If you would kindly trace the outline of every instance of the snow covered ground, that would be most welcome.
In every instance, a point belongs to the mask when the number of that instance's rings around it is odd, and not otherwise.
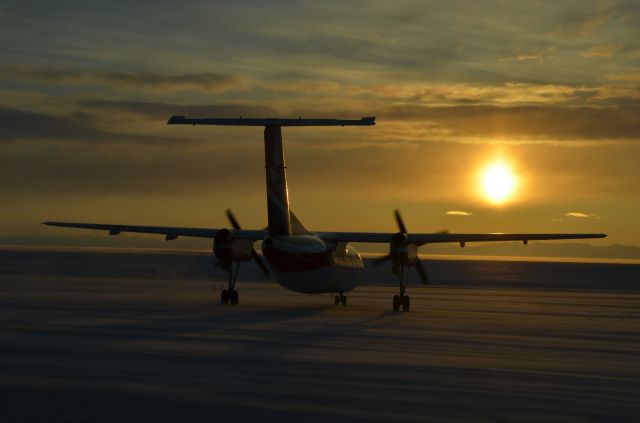
[[[245,421],[301,422],[352,421],[383,422],[406,421],[524,421],[528,422],[637,421],[640,415],[640,292],[628,291],[542,289],[453,287],[411,287],[412,311],[406,314],[390,312],[393,287],[375,285],[361,287],[350,293],[348,307],[334,306],[330,296],[308,296],[289,292],[272,282],[239,282],[240,304],[235,307],[218,305],[219,282],[181,279],[139,279],[92,276],[67,277],[0,273],[0,419],[3,423],[37,421],[57,422],[170,421],[192,422]]]

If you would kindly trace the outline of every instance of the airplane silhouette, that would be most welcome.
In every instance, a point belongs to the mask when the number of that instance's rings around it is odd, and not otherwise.
[[[233,229],[188,228],[64,222],[42,222],[51,226],[105,230],[111,235],[127,232],[161,234],[168,242],[180,236],[213,238],[213,252],[222,268],[228,272],[228,287],[221,292],[220,300],[222,304],[238,304],[239,299],[236,284],[240,263],[254,260],[268,277],[272,270],[276,279],[284,288],[303,293],[335,293],[335,304],[347,305],[346,294],[363,282],[363,261],[357,250],[350,242],[389,243],[389,254],[375,260],[376,265],[389,261],[399,282],[399,293],[393,297],[393,311],[410,311],[410,298],[406,293],[408,268],[415,267],[423,284],[429,284],[428,274],[418,256],[418,247],[432,243],[459,243],[462,248],[468,242],[493,241],[522,241],[525,245],[532,240],[603,238],[606,234],[510,234],[498,233],[458,234],[445,232],[422,234],[409,233],[398,210],[394,212],[398,229],[396,233],[348,232],[317,232],[307,230],[290,208],[281,127],[288,126],[375,126],[375,117],[369,117],[356,120],[324,119],[285,119],[213,118],[191,119],[181,116],[172,116],[167,124],[257,126],[264,127],[264,136],[268,222],[267,228],[262,230],[247,230],[242,228],[230,210],[225,211]],[[262,258],[254,248],[254,241],[261,241]]]

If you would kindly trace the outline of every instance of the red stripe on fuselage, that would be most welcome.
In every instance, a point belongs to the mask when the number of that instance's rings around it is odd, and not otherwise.
[[[263,247],[262,250],[264,255],[273,269],[278,272],[301,272],[314,270],[331,265],[332,251],[325,251],[317,253],[294,253],[282,250],[272,247]]]

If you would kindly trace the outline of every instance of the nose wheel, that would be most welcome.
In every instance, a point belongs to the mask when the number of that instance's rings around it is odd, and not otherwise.
[[[347,304],[347,297],[343,294],[342,293],[338,295],[335,295],[334,300],[335,305],[341,305],[346,306]]]

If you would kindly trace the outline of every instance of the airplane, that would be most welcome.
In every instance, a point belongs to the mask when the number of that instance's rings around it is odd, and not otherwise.
[[[205,228],[144,226],[47,221],[42,224],[60,227],[106,230],[111,236],[126,232],[164,235],[167,242],[181,236],[209,238],[213,240],[213,252],[221,267],[228,272],[228,288],[221,290],[220,304],[238,305],[239,299],[236,284],[240,263],[254,260],[268,277],[272,272],[278,283],[287,289],[301,293],[334,295],[335,305],[347,305],[346,294],[363,282],[364,265],[360,254],[351,243],[356,242],[389,244],[389,253],[373,261],[377,264],[390,261],[394,275],[398,277],[399,293],[393,296],[392,310],[410,311],[410,297],[406,294],[408,269],[414,266],[423,284],[429,284],[428,275],[418,255],[418,247],[434,243],[458,243],[463,248],[467,242],[498,241],[521,241],[526,245],[529,241],[540,240],[603,238],[606,234],[509,234],[501,233],[459,234],[446,232],[410,234],[398,210],[394,213],[399,232],[391,233],[359,232],[319,232],[307,230],[290,208],[282,133],[282,127],[333,126],[375,126],[375,117],[364,117],[360,119],[244,118],[188,118],[184,116],[172,116],[167,123],[173,125],[223,125],[264,127],[264,137],[268,227],[261,230],[247,230],[242,228],[230,210],[225,211],[232,228],[213,229]],[[262,257],[254,248],[255,241],[261,241]]]

